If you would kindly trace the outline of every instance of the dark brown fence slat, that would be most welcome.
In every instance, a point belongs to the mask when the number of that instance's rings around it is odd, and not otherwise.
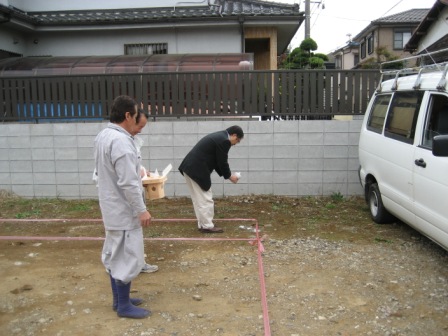
[[[309,83],[309,87],[310,107],[310,114],[313,114],[317,112],[317,101],[318,97],[317,86],[317,73],[315,72],[310,72],[309,75],[310,76]]]
[[[296,115],[300,115],[302,114],[303,106],[303,83],[304,79],[303,72],[294,72],[293,74],[295,77],[295,103],[294,108],[295,106],[295,111],[294,111]]]
[[[14,94],[15,88],[18,84],[15,79],[2,79],[0,89],[2,90],[0,98],[2,99],[0,103],[1,105],[0,109],[3,120],[7,121],[11,120],[15,120],[15,118],[19,118],[21,115],[17,116],[17,113],[14,113]]]
[[[347,72],[343,72],[345,73],[341,73],[340,80],[339,93],[340,101],[339,108],[339,112],[341,112],[343,111],[347,113]]]
[[[80,100],[81,92],[84,88],[84,84],[82,78],[83,77],[78,77],[75,82],[75,84],[73,88],[73,109],[72,116],[75,117],[81,117],[81,107]]]
[[[287,113],[291,115],[292,113],[292,115],[296,114],[296,112],[294,108],[295,92],[295,77],[292,73],[288,73],[284,75],[287,77],[287,99],[285,102],[286,106],[285,107]]]
[[[91,81],[92,89],[91,87],[92,97],[91,102],[93,111],[92,112],[93,116],[96,118],[100,118],[101,116],[101,112],[100,95],[99,93],[100,87],[99,83],[98,78],[93,77],[92,76]]]
[[[179,85],[178,74],[174,73],[169,75],[169,77],[171,88],[171,95],[170,99],[171,103],[170,108],[170,114],[175,114],[175,111],[179,110],[180,106],[179,105],[179,95],[180,97]]]
[[[324,75],[325,76],[323,85],[324,87],[323,111],[325,114],[330,113],[331,113],[332,107],[332,89],[331,91],[334,76],[334,72],[326,71]]]
[[[349,72],[348,74],[347,72],[347,79],[346,84],[347,82],[346,99],[346,109],[347,107],[346,113],[348,114],[352,114],[353,112],[353,92],[354,80],[353,76],[354,74],[353,72]]]
[[[280,96],[279,103],[279,110],[281,114],[285,114],[285,115],[289,112],[287,106],[287,100],[289,91],[288,88],[287,74],[285,73],[281,73],[281,75],[279,79],[279,92]]]
[[[100,77],[98,78],[99,82],[99,95],[98,99],[101,105],[101,117],[105,119],[109,119],[110,114],[108,108],[109,100],[107,96],[107,85],[106,78],[104,77]]]
[[[90,101],[89,96],[91,97],[91,92],[89,92],[90,85],[88,77],[83,77],[80,84],[79,101],[79,111],[81,118],[85,118],[90,116],[91,114],[91,105],[88,103],[89,99]]]
[[[274,109],[274,103],[275,105],[274,98],[274,93],[275,87],[276,77],[275,73],[269,73],[271,74],[267,74],[266,79],[266,107],[269,117],[276,113]]]
[[[200,75],[195,73],[191,74],[191,78],[192,84],[191,82],[192,96],[192,114],[196,115],[200,115],[199,106],[198,102],[200,98],[199,99],[200,94],[199,89],[200,85],[199,84],[200,79]]]
[[[222,76],[222,94],[220,103],[221,105],[221,113],[225,115],[230,113],[230,109],[229,103],[230,99],[230,91],[229,93],[231,83],[230,82],[229,73],[224,73]]]
[[[237,113],[241,114],[245,113],[246,106],[246,102],[248,102],[250,98],[248,96],[246,91],[247,83],[245,80],[244,73],[239,73],[235,74],[230,72],[229,77],[230,81],[228,86],[229,88],[229,103],[228,101],[229,109],[229,113],[233,115]]]
[[[316,112],[318,113],[322,113],[324,110],[324,80],[325,72],[321,71],[317,76],[317,83],[316,81],[317,87]],[[318,112],[321,111],[323,111],[322,112]]]
[[[364,102],[363,100],[364,105],[362,110],[365,111],[366,108],[370,99],[377,87],[378,85],[379,75],[378,73],[374,75],[376,76],[369,76],[368,83],[368,91],[364,93]]]
[[[186,109],[185,113],[188,115],[190,115],[194,114],[192,110],[193,109],[192,94],[192,83],[191,74],[185,74],[185,90],[183,94],[185,95],[186,100],[185,105]]]
[[[145,78],[145,82],[146,82],[148,86],[147,89],[147,95],[146,95],[148,100],[149,110],[150,114],[155,115],[159,114],[158,113],[156,102],[156,89],[155,80],[156,76],[152,76],[146,75],[142,78]]]
[[[26,117],[30,118],[35,119],[33,118],[38,118],[37,114],[38,102],[38,81],[35,77],[30,80],[30,88],[29,88],[31,96],[29,101],[29,105],[28,116]]]
[[[272,94],[273,100],[273,109],[275,114],[279,115],[283,114],[282,113],[280,106],[280,89],[281,91],[280,85],[280,81],[281,77],[279,73],[274,73],[273,76],[273,89]]]
[[[304,115],[308,115],[311,113],[310,108],[310,74],[309,72],[305,72],[302,84],[303,96],[302,95],[303,103],[303,109],[302,113],[306,114]]]
[[[7,105],[9,105],[9,110],[11,111],[15,110],[13,106],[17,106],[20,104],[19,101],[20,96],[18,94],[22,91],[20,87],[22,84],[20,79],[18,80],[10,80],[8,84],[8,91],[9,93],[7,99]],[[14,119],[14,117],[17,117],[16,113],[10,113],[11,118]]]
[[[359,101],[360,103],[358,111],[355,111],[355,114],[363,114],[367,105],[366,103],[368,98],[367,98],[369,90],[369,77],[363,74],[360,74],[360,87],[361,89],[359,95]]]
[[[24,83],[23,79],[19,78],[19,79],[10,80],[8,85],[9,93],[8,97],[9,103],[7,101],[8,110],[8,114],[11,120],[18,120],[19,114],[23,114],[24,104],[25,98],[24,100],[25,90]]]

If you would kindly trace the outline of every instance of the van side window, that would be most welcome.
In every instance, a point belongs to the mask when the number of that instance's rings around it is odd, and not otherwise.
[[[421,103],[424,92],[420,91],[411,91],[409,92],[397,92],[394,94],[386,121],[385,132],[385,136],[408,143],[413,143],[415,132],[416,124]]]
[[[430,97],[423,135],[422,147],[432,150],[432,141],[434,136],[444,134],[448,134],[448,97],[444,95],[438,94],[434,94],[430,96]]]
[[[391,97],[391,95],[379,95],[375,98],[367,124],[367,129],[378,133],[382,133],[382,131],[384,124],[387,111]]]

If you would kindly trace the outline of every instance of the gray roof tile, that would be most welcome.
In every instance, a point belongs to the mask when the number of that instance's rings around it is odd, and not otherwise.
[[[189,19],[208,18],[215,19],[238,16],[293,16],[302,15],[297,4],[292,5],[288,4],[262,1],[258,0],[217,0],[214,5],[208,6],[180,7],[150,8],[109,9],[66,11],[24,12],[11,7],[0,5],[0,12],[15,16],[36,25],[98,24],[123,23],[159,22]]]
[[[372,24],[385,23],[418,23],[422,21],[425,16],[426,16],[430,9],[429,8],[427,9],[411,9],[406,11],[391,15],[383,17],[380,18],[373,21],[372,20]]]

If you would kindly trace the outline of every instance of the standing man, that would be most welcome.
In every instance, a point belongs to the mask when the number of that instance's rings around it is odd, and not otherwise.
[[[241,141],[244,136],[243,129],[239,126],[232,126],[224,130],[209,134],[202,138],[192,149],[184,159],[178,169],[184,177],[189,189],[196,217],[198,221],[198,228],[200,232],[207,233],[219,233],[223,232],[223,228],[215,227],[213,222],[214,214],[214,204],[211,186],[211,173],[215,170],[218,175],[230,180],[233,183],[237,183],[239,178],[236,174],[232,174],[228,162],[228,153],[231,147]]]
[[[94,149],[95,167],[98,173],[98,185],[99,201],[106,234],[102,255],[103,265],[109,269],[113,298],[113,308],[117,310],[117,315],[121,317],[134,318],[144,318],[150,315],[151,311],[135,306],[142,303],[142,299],[130,299],[131,282],[140,272],[144,264],[144,244],[142,228],[150,225],[151,215],[147,210],[142,195],[142,185],[140,175],[140,164],[133,136],[140,131],[137,121],[138,111],[136,102],[128,96],[118,96],[114,101],[111,109],[110,122],[107,127],[96,136]]]
[[[143,144],[143,140],[137,136],[142,130],[146,125],[149,118],[148,114],[142,110],[139,110],[136,119],[137,125],[133,133],[130,134],[134,137],[134,139],[140,164],[142,160],[141,155],[141,148]],[[142,268],[141,273],[152,273],[158,271],[158,266],[149,264],[145,262]],[[98,174],[96,169],[94,169],[93,180],[98,188]],[[146,170],[141,164],[140,169],[140,175],[142,179],[146,174]],[[145,192],[143,188],[143,193],[142,195],[145,203],[146,203],[145,199]],[[109,268],[107,265],[106,269],[109,273]]]

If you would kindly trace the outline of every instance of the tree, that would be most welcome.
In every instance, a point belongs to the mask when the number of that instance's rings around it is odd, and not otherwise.
[[[307,38],[301,42],[300,46],[296,48],[287,56],[285,61],[281,64],[279,68],[284,69],[315,69],[324,68],[324,61],[328,61],[328,57],[326,55],[319,53],[314,54],[313,51],[317,50],[318,47],[316,42],[312,38]]]
[[[302,41],[299,47],[303,50],[306,50],[311,57],[311,51],[317,50],[318,47],[316,42],[311,38],[306,38],[306,39]]]
[[[382,62],[386,62],[398,60],[399,57],[392,55],[386,47],[380,46],[375,49],[376,57],[370,57],[360,65],[362,69],[379,69]],[[402,69],[406,64],[402,61],[399,61],[388,64],[384,64],[381,69]]]

